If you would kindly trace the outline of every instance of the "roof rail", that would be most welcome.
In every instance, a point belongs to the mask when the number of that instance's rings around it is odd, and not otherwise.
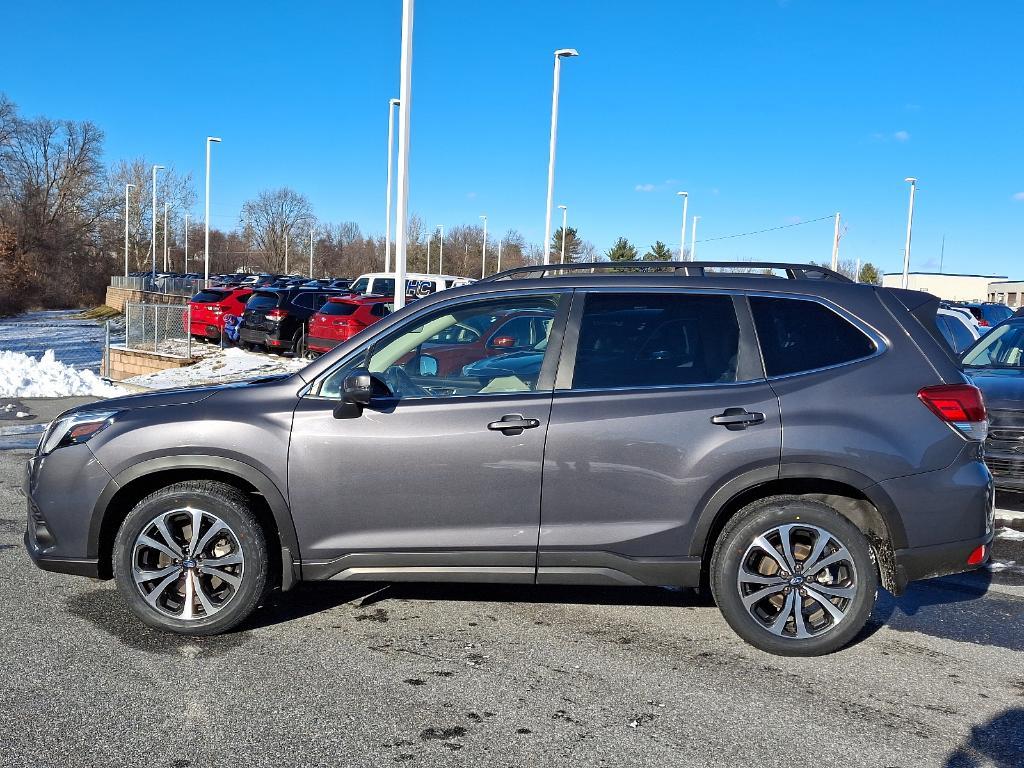
[[[826,267],[808,264],[798,264],[779,262],[699,261],[635,261],[615,261],[551,264],[516,267],[484,278],[478,282],[549,277],[579,272],[604,273],[632,272],[637,273],[671,272],[679,276],[692,277],[704,277],[711,270],[754,270],[777,269],[784,271],[788,279],[803,280],[827,280],[843,282],[854,282],[845,276]],[[749,272],[724,272],[720,274],[742,276]]]

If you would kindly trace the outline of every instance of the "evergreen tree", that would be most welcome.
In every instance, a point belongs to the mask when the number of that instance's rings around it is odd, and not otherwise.
[[[627,261],[636,260],[638,256],[637,250],[625,237],[619,237],[612,246],[606,253],[609,260],[614,261]]]
[[[579,260],[583,250],[583,241],[579,238],[577,229],[573,227],[566,227],[565,232],[565,263],[572,263]],[[553,260],[558,261],[561,259],[562,249],[562,229],[560,226],[553,234],[551,245],[551,251]]]
[[[859,282],[877,285],[881,285],[881,276],[877,268],[869,262],[862,264],[859,276]]]
[[[644,260],[653,261],[668,261],[672,259],[672,251],[665,243],[659,240],[654,243],[643,257]]]

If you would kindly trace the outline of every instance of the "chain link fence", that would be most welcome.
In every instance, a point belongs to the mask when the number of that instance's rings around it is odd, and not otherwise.
[[[131,276],[115,275],[111,277],[111,287],[140,291],[156,292],[171,295],[190,297],[207,286],[207,280],[192,278],[182,278],[158,275],[155,276],[148,274],[140,276]]]
[[[192,358],[190,316],[187,304],[160,304],[126,303],[124,311],[125,323],[125,349],[155,353],[173,357]]]

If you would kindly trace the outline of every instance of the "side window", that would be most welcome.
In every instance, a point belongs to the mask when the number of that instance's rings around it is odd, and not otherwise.
[[[525,393],[536,390],[547,346],[547,338],[560,298],[560,294],[544,294],[483,301],[472,301],[448,307],[408,322],[373,344],[368,353],[331,372],[323,381],[318,391],[321,397],[339,397],[343,380],[353,368],[364,367],[395,397],[402,399],[445,398],[477,395]],[[513,351],[489,347],[475,328],[490,327],[497,317],[520,315],[549,322],[536,326],[545,330],[543,336],[535,338],[531,346]]]
[[[848,321],[824,305],[810,300],[751,296],[750,302],[768,377],[778,376],[828,367],[868,357],[876,351],[876,346],[870,338]]]
[[[732,298],[728,296],[678,293],[594,293],[588,295],[582,318],[572,384],[573,389],[640,387],[724,383],[736,382],[739,331]]]
[[[391,311],[390,309],[391,305],[380,302],[372,305],[370,311],[372,316],[379,317],[383,317]]]
[[[301,293],[295,297],[292,301],[293,304],[307,309],[316,309],[320,305],[314,306],[317,296],[310,293]]]

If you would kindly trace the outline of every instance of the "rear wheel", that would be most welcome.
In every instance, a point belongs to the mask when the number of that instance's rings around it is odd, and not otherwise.
[[[267,585],[268,559],[264,533],[252,514],[247,497],[235,487],[212,481],[189,481],[170,485],[142,499],[128,515],[114,540],[113,571],[119,589],[129,608],[145,623],[160,630],[191,635],[211,635],[227,631],[245,619],[263,599]]]
[[[751,504],[733,516],[719,537],[711,563],[711,585],[715,600],[728,623],[744,640],[762,650],[779,655],[810,656],[826,654],[845,646],[864,627],[874,605],[879,579],[866,537],[849,521],[825,503],[793,497],[774,497]]]

